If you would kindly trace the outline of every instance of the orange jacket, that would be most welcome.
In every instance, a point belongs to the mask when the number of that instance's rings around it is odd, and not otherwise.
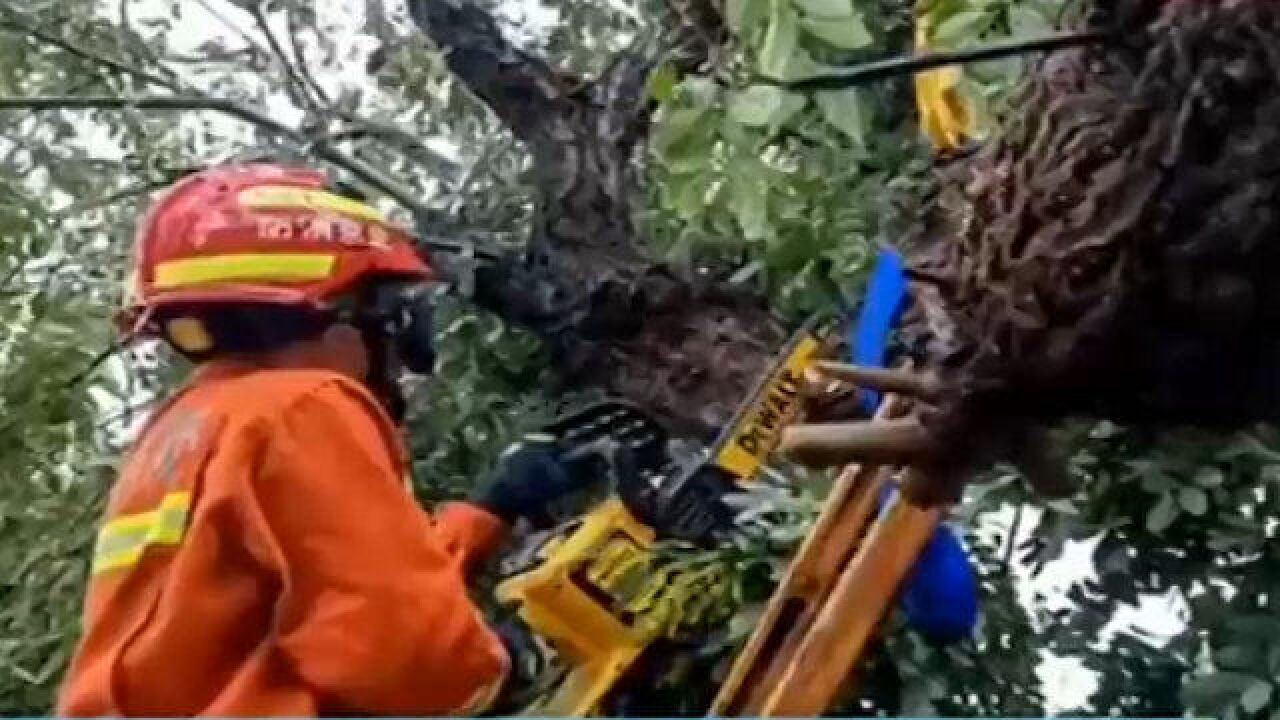
[[[321,715],[336,714],[450,715],[478,712],[492,700],[510,667],[506,652],[468,597],[463,577],[469,564],[489,552],[502,536],[502,522],[469,504],[446,507],[434,520],[417,506],[406,486],[406,458],[395,426],[364,387],[332,372],[253,369],[209,366],[157,416],[127,461],[112,495],[95,552],[85,611],[85,631],[56,707],[61,716]]]

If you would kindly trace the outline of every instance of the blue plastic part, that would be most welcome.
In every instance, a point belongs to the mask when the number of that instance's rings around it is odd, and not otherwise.
[[[907,303],[907,282],[903,260],[897,253],[891,250],[884,250],[880,254],[866,290],[860,315],[851,339],[853,350],[852,362],[859,365],[881,367],[886,364],[889,339]],[[880,401],[879,393],[867,390],[862,393],[862,405],[868,414],[873,414]]]
[[[899,602],[910,626],[935,642],[948,643],[957,641],[971,634],[977,623],[979,610],[977,583],[963,546],[950,527],[940,526],[925,548],[905,583]],[[903,261],[893,250],[885,250],[880,255],[868,286],[861,313],[851,339],[853,348],[852,361],[858,365],[882,367],[887,364],[889,336],[898,323],[907,301],[907,283]],[[868,414],[873,414],[880,401],[878,393],[864,391],[862,401]],[[880,498],[881,512],[885,511],[892,498],[892,489],[887,488]]]
[[[970,635],[976,626],[979,614],[978,586],[964,547],[952,529],[944,525],[938,528],[918,558],[915,566],[905,580],[899,603],[909,625],[932,641],[945,644],[959,641]],[[883,516],[897,491],[886,487],[880,498],[880,511]]]

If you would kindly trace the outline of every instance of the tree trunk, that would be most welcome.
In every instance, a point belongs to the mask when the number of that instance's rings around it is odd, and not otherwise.
[[[761,298],[728,289],[713,278],[686,277],[645,257],[646,242],[632,220],[640,152],[647,135],[651,110],[645,86],[651,62],[623,53],[594,81],[567,78],[507,42],[490,16],[464,0],[415,0],[409,4],[415,21],[447,54],[448,66],[497,116],[531,152],[537,191],[535,222],[525,254],[499,260],[477,271],[475,301],[506,319],[534,331],[549,346],[555,365],[570,388],[599,387],[648,409],[674,433],[706,440],[716,435],[785,339],[786,330]],[[688,29],[678,57],[690,66],[696,65],[724,34],[706,2],[682,3]]]
[[[1004,135],[950,169],[911,263],[916,302],[907,328],[918,366],[941,381],[940,399],[919,406],[922,420],[942,448],[942,495],[953,496],[968,466],[1017,452],[1031,462],[1035,426],[1070,414],[1152,425],[1188,424],[1232,426],[1280,416],[1280,218],[1280,4],[1254,1],[1126,0],[1101,4],[1091,21],[1121,30],[1111,45],[1050,55],[1037,69]]]

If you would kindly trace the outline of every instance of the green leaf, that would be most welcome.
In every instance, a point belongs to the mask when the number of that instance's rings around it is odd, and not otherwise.
[[[686,137],[706,112],[704,108],[681,108],[673,111],[660,120],[654,134],[654,143],[661,154]]]
[[[1008,8],[1008,19],[1012,38],[1019,40],[1045,36],[1053,32],[1055,28],[1049,18],[1039,11],[1015,2]]]
[[[869,126],[868,114],[861,91],[857,88],[847,88],[841,90],[820,92],[815,95],[815,99],[826,121],[860,145],[865,147]]]
[[[1172,524],[1179,514],[1179,509],[1173,498],[1172,494],[1165,494],[1155,506],[1149,511],[1146,521],[1146,528],[1153,534],[1160,534]]]
[[[817,18],[807,17],[800,20],[807,33],[835,47],[847,50],[856,50],[872,46],[874,39],[861,15],[854,15],[847,18],[834,19],[830,18]]]
[[[980,39],[982,34],[990,27],[993,17],[988,11],[975,9],[958,12],[952,15],[938,25],[933,35],[934,44],[944,47],[958,47]]]
[[[1249,686],[1241,696],[1240,701],[1241,706],[1246,712],[1251,714],[1259,711],[1270,701],[1273,689],[1271,683],[1265,680],[1259,679]]]
[[[805,15],[832,18],[840,18],[847,17],[853,14],[852,4],[850,0],[792,0],[795,4]]]
[[[709,78],[697,76],[692,76],[685,79],[677,88],[678,97],[682,103],[694,108],[707,109],[714,105],[720,96],[721,88],[715,81]]]
[[[724,7],[725,20],[733,34],[737,37],[754,41],[756,33],[768,17],[771,4],[771,0],[726,0]]]
[[[1204,466],[1197,469],[1193,478],[1195,483],[1200,486],[1209,488],[1221,486],[1225,480],[1225,476],[1223,472],[1220,468],[1212,466]]]
[[[784,90],[776,86],[768,85],[754,85],[733,94],[729,101],[728,112],[731,119],[741,124],[756,127],[768,125],[772,117],[779,113],[782,107]]]
[[[666,183],[673,207],[681,219],[687,222],[691,221],[704,209],[707,190],[707,186],[704,175],[699,174],[672,175],[668,178]]]
[[[1220,667],[1227,669],[1251,669],[1253,665],[1258,659],[1258,653],[1251,648],[1238,645],[1232,645],[1225,647],[1213,655],[1214,662]]]
[[[1254,685],[1259,680],[1249,675],[1236,672],[1218,672],[1192,679],[1183,686],[1181,693],[1185,703],[1193,710],[1212,712],[1220,708],[1225,704],[1234,702],[1236,698]]]
[[[758,240],[764,238],[769,231],[767,205],[769,185],[762,177],[761,169],[757,164],[749,162],[737,162],[734,167],[729,179],[730,196],[729,201],[730,208],[736,218],[745,238],[749,240]]]
[[[672,64],[666,63],[653,72],[648,79],[647,88],[649,94],[656,102],[665,103],[670,101],[675,97],[679,76]]]
[[[1268,643],[1280,645],[1280,619],[1270,615],[1252,614],[1245,615],[1233,615],[1229,621],[1229,626],[1233,634],[1242,639],[1254,642],[1263,641]]]
[[[770,120],[771,129],[775,130],[789,121],[807,106],[808,102],[807,98],[802,94],[784,91],[782,97],[782,104],[777,113]]]
[[[1179,492],[1178,498],[1180,507],[1187,512],[1193,515],[1199,516],[1204,514],[1207,510],[1208,506],[1208,498],[1204,490],[1197,487],[1184,487]]]
[[[771,0],[771,9],[768,28],[760,55],[760,70],[766,76],[777,79],[785,79],[797,45],[797,20],[796,15],[788,0]]]

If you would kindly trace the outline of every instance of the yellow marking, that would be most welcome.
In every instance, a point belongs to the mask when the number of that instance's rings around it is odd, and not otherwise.
[[[800,341],[758,394],[751,408],[739,421],[730,438],[719,451],[715,461],[718,466],[744,481],[749,481],[776,445],[783,427],[793,419],[799,407],[799,393],[804,371],[821,349],[819,341],[809,334]]]
[[[105,523],[99,532],[92,562],[92,575],[135,565],[149,546],[174,546],[180,544],[184,536],[191,504],[191,492],[181,491],[167,494],[155,510],[120,517]]]
[[[167,336],[180,348],[188,352],[199,353],[209,351],[213,346],[213,340],[201,320],[194,317],[179,317],[171,320],[166,323]]]
[[[961,67],[952,65],[916,74],[914,81],[917,107],[921,129],[935,147],[942,150],[954,150],[962,146],[967,139],[980,137],[982,130],[982,123],[971,99],[965,97],[960,86],[963,76]],[[930,51],[933,18],[929,3],[922,0],[916,4],[915,46],[918,53]]]
[[[237,254],[200,257],[161,263],[156,267],[155,284],[158,288],[175,288],[222,281],[272,281],[283,282],[317,280],[327,278],[333,273],[336,263],[336,256],[328,254],[281,253],[277,254]]]
[[[361,220],[383,223],[387,221],[385,216],[375,208],[359,201],[322,191],[289,186],[263,186],[243,190],[237,198],[242,206],[258,209],[327,210]]]

